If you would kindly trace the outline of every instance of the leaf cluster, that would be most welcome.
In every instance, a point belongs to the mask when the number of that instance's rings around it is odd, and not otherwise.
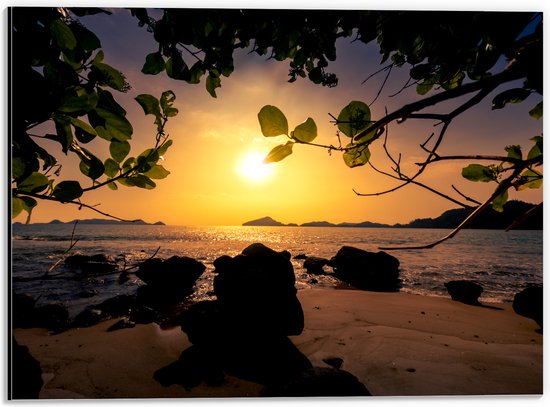
[[[77,16],[109,12],[99,9],[26,8],[11,8],[10,13],[10,37],[13,53],[10,69],[12,113],[11,132],[12,164],[12,216],[16,217],[23,211],[28,212],[27,223],[38,199],[77,203],[85,192],[105,186],[116,190],[118,184],[149,189],[156,187],[152,179],[164,178],[170,173],[157,163],[171,143],[163,131],[167,118],[178,114],[173,105],[175,94],[166,91],[159,100],[150,95],[141,95],[137,98],[147,114],[154,114],[157,131],[155,146],[134,157],[127,158],[131,149],[130,143],[135,129],[127,119],[125,109],[117,102],[112,92],[126,92],[130,86],[121,72],[106,63],[99,38],[79,22]],[[65,155],[73,154],[78,157],[80,172],[90,180],[90,186],[85,186],[75,180],[58,180],[62,170],[54,154],[55,147],[41,147],[47,143],[56,147]],[[95,139],[101,139],[109,144],[110,157],[102,159],[88,146]],[[39,126],[49,122],[52,126]]]

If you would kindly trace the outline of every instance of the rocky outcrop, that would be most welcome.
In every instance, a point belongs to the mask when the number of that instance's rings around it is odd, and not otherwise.
[[[535,320],[542,330],[543,326],[543,285],[531,285],[515,295],[513,302],[513,310],[520,315]]]
[[[181,317],[181,327],[193,345],[182,353],[179,360],[157,371],[154,377],[163,385],[178,383],[186,387],[194,386],[202,382],[218,382],[227,374],[266,385],[277,384],[312,367],[311,363],[293,344],[286,336],[300,334],[304,327],[304,314],[296,295],[294,270],[288,252],[277,252],[259,243],[248,246],[236,257],[222,256],[214,261],[215,270],[214,289],[217,300],[199,302],[190,307]]]
[[[354,287],[359,289],[373,291],[394,292],[400,290],[399,267],[400,264],[398,259],[382,251],[376,253],[349,246],[343,246],[330,261],[329,265],[333,267],[334,271],[334,276],[340,280],[349,284]]]
[[[483,291],[483,287],[479,284],[475,282],[468,280],[455,280],[453,281],[449,281],[444,284],[446,288],[452,299],[452,300],[461,302],[470,305],[480,305],[479,298]]]

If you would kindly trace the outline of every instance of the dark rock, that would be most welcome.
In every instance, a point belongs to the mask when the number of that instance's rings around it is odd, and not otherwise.
[[[273,387],[266,390],[266,396],[273,397],[336,397],[359,396],[372,396],[367,389],[357,378],[350,373],[345,371],[331,368],[314,367],[304,371],[283,385],[278,387]]]
[[[28,347],[19,345],[12,336],[12,350],[11,391],[11,397],[14,399],[38,399],[40,391],[43,385],[42,372],[40,364],[30,353]]]
[[[532,319],[543,329],[543,285],[531,285],[515,295],[513,302],[513,310],[520,315]]]
[[[57,333],[69,328],[69,312],[65,307],[59,304],[48,304],[35,308],[34,312],[35,318],[35,326],[48,329],[50,331]]]
[[[334,368],[339,369],[342,367],[344,361],[342,358],[338,357],[328,357],[323,359],[323,362],[330,366]]]
[[[219,362],[215,357],[216,354],[205,347],[195,345],[183,351],[178,360],[156,371],[153,376],[161,385],[166,387],[174,384],[178,384],[189,390],[203,382],[219,384],[223,381],[224,375],[223,370]]]
[[[220,338],[224,338],[228,331],[229,327],[227,321],[218,301],[202,301],[194,304],[180,316],[181,330],[186,333],[190,342],[194,344],[206,344],[214,346],[216,343],[220,342]]]
[[[148,324],[154,322],[158,319],[158,315],[156,311],[152,308],[144,305],[139,304],[131,309],[129,316],[130,320],[138,324]]]
[[[307,259],[308,256],[305,254],[301,253],[301,254],[296,255],[295,254],[294,259],[299,260],[303,260]]]
[[[136,276],[146,283],[149,289],[142,291],[151,297],[151,299],[168,302],[177,299],[181,299],[190,294],[196,281],[202,274],[206,268],[204,264],[192,258],[184,256],[174,256],[166,260],[155,258],[147,260],[140,264]]]
[[[127,318],[123,318],[112,325],[106,330],[109,332],[122,329],[134,328],[136,326],[136,322],[131,321]]]
[[[70,267],[76,268],[80,268],[83,273],[92,274],[98,274],[114,272],[117,268],[116,260],[111,256],[103,254],[88,255],[78,254],[70,255],[65,259],[65,263]]]
[[[259,243],[255,243],[245,248],[241,254],[234,257],[222,256],[214,261],[215,271],[218,275],[214,279],[214,290],[218,299],[234,329],[244,332],[266,332],[283,335],[298,335],[302,332],[304,324],[304,317],[302,308],[296,296],[295,276],[289,252],[277,252]]]
[[[483,291],[483,287],[477,283],[472,281],[466,280],[457,280],[453,281],[449,281],[444,284],[452,299],[466,304],[473,305],[480,305],[479,300],[480,295]]]
[[[237,337],[231,338],[224,344],[225,348],[219,357],[223,364],[224,370],[230,375],[269,386],[281,385],[287,381],[289,377],[293,377],[313,366],[306,356],[299,351],[289,338],[282,336],[267,336],[260,339],[252,337]]]
[[[12,323],[15,328],[26,328],[33,327],[35,323],[35,318],[34,309],[36,301],[31,296],[24,294],[14,294],[12,298]]]
[[[106,316],[110,317],[117,317],[129,315],[131,310],[136,304],[136,297],[133,295],[118,295],[118,296],[110,298],[104,301],[100,304],[95,307],[103,311]]]
[[[74,319],[72,325],[75,327],[90,327],[104,320],[108,319],[108,318],[103,311],[93,306],[89,306],[77,315]]]
[[[344,245],[330,261],[329,265],[333,267],[335,277],[351,285],[356,288],[365,290],[390,292],[399,291],[400,287],[399,272],[399,260],[396,258],[382,251],[375,253]]]
[[[322,275],[326,275],[325,271],[323,267],[329,263],[330,260],[314,256],[310,256],[305,259],[303,266],[309,274]]]

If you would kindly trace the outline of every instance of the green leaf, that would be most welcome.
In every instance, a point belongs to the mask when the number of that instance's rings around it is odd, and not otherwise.
[[[57,44],[61,49],[71,50],[75,48],[77,44],[77,40],[69,26],[61,20],[57,19],[50,23],[50,29]]]
[[[25,161],[22,157],[14,157],[12,160],[12,178],[16,179],[24,175],[26,166]]]
[[[141,153],[137,158],[137,164],[140,172],[144,172],[148,171],[156,164],[160,157],[157,149],[150,148]]]
[[[106,64],[101,62],[93,61],[93,65],[101,74],[103,82],[110,87],[119,91],[124,91],[127,89],[128,85],[122,73],[116,69]]]
[[[28,192],[36,193],[40,192],[44,190],[48,187],[50,180],[45,175],[38,172],[33,172],[26,178],[22,181],[17,184],[17,189]]]
[[[37,205],[37,201],[30,197],[23,196],[19,197],[12,197],[12,219],[19,215],[22,210],[26,211],[28,215],[26,221],[27,225],[30,221],[30,219],[33,208]]]
[[[529,111],[529,115],[535,119],[540,119],[543,115],[543,103],[541,100],[535,107]]]
[[[73,201],[83,195],[83,191],[78,181],[62,181],[54,187],[52,194],[54,197],[62,202]]]
[[[127,141],[120,142],[120,141],[113,140],[110,144],[109,149],[111,156],[117,163],[121,163],[126,157],[130,151],[131,147]]]
[[[542,136],[536,136],[530,140],[536,141],[535,142],[535,144],[531,149],[528,154],[527,159],[533,159],[537,157],[542,156],[543,152],[543,140]]]
[[[165,169],[162,165],[156,164],[158,165],[155,165],[149,170],[144,173],[144,175],[150,178],[155,179],[163,179],[167,177],[170,173],[169,171]]]
[[[293,133],[293,137],[299,141],[308,143],[313,141],[317,136],[317,128],[316,124],[312,118],[308,118],[307,120],[296,127]]]
[[[137,165],[137,161],[134,157],[130,157],[124,162],[122,166],[123,172],[127,172],[129,170],[133,168]]]
[[[75,127],[75,135],[80,142],[86,143],[94,139],[97,135],[97,133],[93,127],[87,123],[79,119],[72,117],[70,117],[71,124]]]
[[[523,190],[528,188],[531,189],[537,189],[541,187],[543,182],[543,174],[535,170],[527,169],[522,173],[520,177],[520,181],[515,189],[519,190]]]
[[[345,163],[348,167],[352,168],[360,166],[367,164],[370,158],[371,154],[367,144],[364,144],[352,146],[350,143],[347,147],[352,147],[345,152],[344,151],[343,158]]]
[[[503,92],[494,97],[492,103],[492,110],[503,108],[507,103],[519,103],[526,99],[531,93],[529,90],[521,88],[513,88],[515,89],[510,89]]]
[[[114,112],[101,108],[96,108],[96,112],[101,118],[105,120],[104,128],[107,133],[102,133],[98,128],[94,126],[100,137],[105,138],[105,136],[109,137],[108,140],[111,140],[113,138],[119,141],[125,141],[131,138],[133,131],[132,125],[130,123],[125,117],[118,114]]]
[[[109,158],[104,161],[105,174],[107,177],[112,178],[120,171],[120,168],[119,163],[110,158]]]
[[[434,84],[432,81],[422,81],[424,82],[418,84],[416,87],[416,92],[420,95],[424,95],[426,94],[433,88]]]
[[[292,150],[294,142],[290,141],[285,144],[274,147],[268,154],[263,161],[264,164],[266,164],[280,161],[291,154],[292,154]]]
[[[160,52],[155,52],[147,55],[146,60],[141,72],[145,74],[155,75],[165,70],[166,66],[165,62]]]
[[[216,98],[217,96],[215,90],[217,88],[221,87],[221,82],[220,78],[211,74],[209,74],[206,80],[206,88],[208,92],[212,97]]]
[[[462,169],[462,176],[467,179],[471,181],[480,182],[485,182],[496,181],[496,177],[494,171],[489,167],[478,164],[471,164],[466,167]]]
[[[157,152],[159,156],[160,157],[161,157],[165,154],[169,147],[173,144],[173,140],[166,140],[162,145],[158,147]]]
[[[64,113],[81,113],[88,112],[94,109],[98,102],[98,94],[94,92],[90,93],[84,91],[74,94],[70,94],[64,98],[62,104],[57,110]]]
[[[344,134],[349,137],[353,137],[365,129],[370,125],[371,115],[370,108],[364,102],[358,101],[352,101],[345,107],[341,111],[337,119],[338,123],[338,129]]]
[[[492,207],[495,211],[499,212],[503,212],[504,208],[504,204],[508,201],[508,191],[506,190],[492,201]]]
[[[160,118],[161,115],[160,110],[160,105],[159,100],[155,97],[149,94],[139,94],[135,99],[140,105],[144,111],[146,115],[150,114]]]
[[[116,183],[115,182],[111,182],[107,184],[107,187],[112,190],[118,190],[118,187]]]
[[[508,158],[518,159],[520,160],[522,159],[522,155],[521,146],[517,145],[511,145],[506,147],[505,146],[505,150],[508,154]]]
[[[79,165],[80,170],[83,174],[87,176],[93,180],[97,179],[103,175],[105,171],[105,167],[100,159],[93,155],[91,153],[87,159],[81,157],[81,161]]]
[[[13,197],[12,200],[12,219],[16,218],[22,211],[24,202],[19,198],[17,197]]]
[[[177,115],[179,110],[173,107],[172,107],[174,102],[176,98],[176,96],[174,92],[170,90],[166,91],[164,91],[161,96],[160,103],[160,105],[164,114],[168,117],[173,117]]]
[[[156,185],[150,178],[142,174],[138,174],[133,176],[119,179],[118,182],[125,186],[133,187],[133,186],[141,188],[150,190],[151,189],[155,189]]]
[[[262,108],[258,114],[258,117],[261,128],[262,134],[266,137],[273,137],[281,135],[288,135],[288,122],[284,114],[276,106],[267,105]]]

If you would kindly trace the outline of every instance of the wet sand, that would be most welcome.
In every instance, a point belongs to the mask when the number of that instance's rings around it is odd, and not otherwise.
[[[509,304],[496,304],[500,309],[467,305],[444,298],[427,297],[402,293],[379,293],[353,290],[307,289],[297,293],[305,314],[305,328],[302,334],[290,339],[314,366],[328,366],[323,360],[330,357],[343,359],[342,369],[354,374],[374,396],[543,394],[543,335],[536,332],[539,326],[533,321],[515,314]],[[264,386],[227,375],[221,386],[200,385],[188,390],[179,385],[164,387],[153,378],[154,372],[178,359],[182,351],[191,345],[186,336],[179,328],[164,330],[155,324],[138,325],[134,328],[107,332],[115,319],[89,328],[73,329],[57,335],[51,335],[43,329],[14,329],[18,344],[28,346],[31,353],[42,365],[44,383],[40,397],[49,399],[108,398],[238,397],[261,396]]]

